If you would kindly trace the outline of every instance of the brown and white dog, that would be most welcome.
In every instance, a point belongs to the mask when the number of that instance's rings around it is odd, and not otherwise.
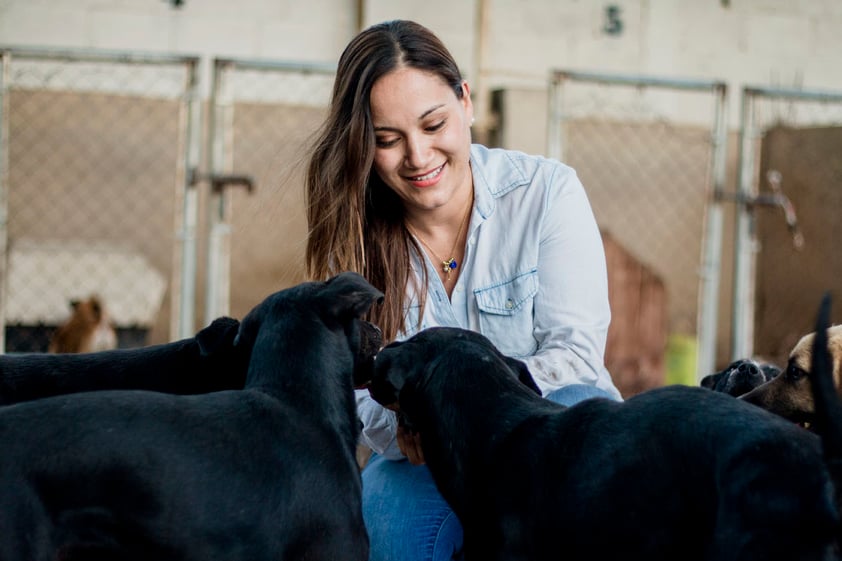
[[[54,334],[49,344],[48,351],[52,353],[86,353],[113,349],[117,347],[117,337],[109,315],[101,299],[94,295],[84,300],[74,300],[70,302],[73,312],[68,321],[59,327]]]
[[[739,398],[809,428],[812,424],[815,411],[814,402],[809,373],[812,362],[813,346],[815,331],[801,338],[790,353],[786,369],[780,375],[743,395]],[[827,329],[828,346],[832,359],[832,377],[837,391],[842,397],[842,325],[835,325]]]

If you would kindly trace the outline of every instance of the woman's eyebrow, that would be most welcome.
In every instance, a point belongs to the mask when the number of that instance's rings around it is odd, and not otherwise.
[[[418,120],[421,120],[442,107],[446,105],[445,103],[441,103],[430,108],[423,113],[419,116]],[[374,127],[374,131],[383,131],[396,130],[395,128],[386,126],[381,126],[379,127]]]
[[[419,120],[420,120],[426,117],[430,114],[442,107],[446,105],[443,103],[432,107],[423,113],[419,118]]]

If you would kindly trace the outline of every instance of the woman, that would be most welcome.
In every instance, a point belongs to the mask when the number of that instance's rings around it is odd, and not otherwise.
[[[386,343],[434,325],[458,326],[482,332],[505,353],[525,361],[546,397],[567,405],[594,396],[621,398],[602,362],[610,316],[603,246],[586,194],[574,171],[556,161],[472,144],[470,128],[474,116],[469,87],[447,49],[431,31],[410,21],[393,21],[368,27],[349,43],[339,61],[329,115],[313,150],[307,180],[309,233],[306,262],[311,276],[323,279],[343,270],[357,270],[386,295],[384,306],[374,311],[372,320],[382,328]],[[363,471],[364,513],[371,540],[371,560],[450,559],[460,555],[462,528],[437,491],[423,462],[418,441],[398,427],[394,416],[361,391],[356,398],[363,426],[362,439],[375,453]]]

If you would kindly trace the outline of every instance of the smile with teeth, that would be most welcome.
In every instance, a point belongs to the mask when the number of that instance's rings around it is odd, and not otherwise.
[[[410,177],[410,180],[415,181],[425,181],[433,178],[437,176],[443,169],[444,165],[443,164],[429,173],[421,176]]]

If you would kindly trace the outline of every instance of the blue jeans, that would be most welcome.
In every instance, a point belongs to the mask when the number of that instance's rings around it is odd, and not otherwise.
[[[462,527],[456,516],[439,493],[427,466],[415,466],[406,461],[391,461],[373,453],[362,474],[363,488],[363,515],[370,538],[370,561],[443,561],[461,558],[463,539]],[[546,398],[567,406],[592,397],[613,397],[606,392],[590,385],[578,384],[563,387],[548,394]]]

